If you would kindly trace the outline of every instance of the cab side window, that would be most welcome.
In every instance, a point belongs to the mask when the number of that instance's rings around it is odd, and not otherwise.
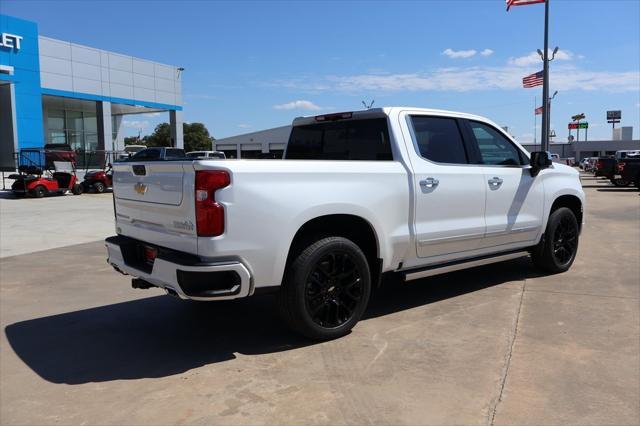
[[[492,127],[483,123],[472,121],[468,121],[471,129],[477,143],[483,164],[491,165],[520,166],[525,164],[523,157],[520,151],[514,144],[498,131]]]
[[[468,159],[461,133],[456,118],[424,116],[411,116],[411,122],[414,134],[416,146],[421,156],[426,159],[437,163],[458,164],[468,164]]]

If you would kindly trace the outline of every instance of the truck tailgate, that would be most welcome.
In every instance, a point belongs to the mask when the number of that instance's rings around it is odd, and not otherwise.
[[[195,254],[197,253],[197,240],[194,198],[194,178],[195,174],[192,161],[159,161],[155,162],[130,162],[116,163],[113,168],[113,186],[117,233],[156,245]]]

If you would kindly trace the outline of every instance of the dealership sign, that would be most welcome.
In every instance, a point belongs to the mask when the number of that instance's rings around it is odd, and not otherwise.
[[[11,49],[20,50],[23,37],[18,35],[7,33],[1,33],[0,40],[0,47]]]
[[[588,122],[585,122],[581,123],[569,123],[568,128],[569,129],[588,129]]]

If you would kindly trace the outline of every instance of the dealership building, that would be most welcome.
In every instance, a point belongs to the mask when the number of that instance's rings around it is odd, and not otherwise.
[[[15,169],[15,153],[24,148],[41,148],[48,144],[67,144],[77,152],[116,151],[124,148],[123,119],[124,115],[164,112],[169,114],[172,144],[177,147],[183,147],[182,122],[182,68],[42,36],[36,23],[0,14],[0,167],[4,170]]]

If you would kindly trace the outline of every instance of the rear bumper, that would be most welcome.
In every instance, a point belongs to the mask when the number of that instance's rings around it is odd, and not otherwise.
[[[120,236],[106,238],[105,243],[108,254],[108,263],[121,273],[133,276],[177,295],[182,299],[203,300],[222,300],[246,297],[252,293],[252,280],[248,269],[239,261],[208,262],[203,264],[196,256],[164,248],[158,247],[158,256],[151,265],[140,262],[135,255],[135,250],[144,242]]]

